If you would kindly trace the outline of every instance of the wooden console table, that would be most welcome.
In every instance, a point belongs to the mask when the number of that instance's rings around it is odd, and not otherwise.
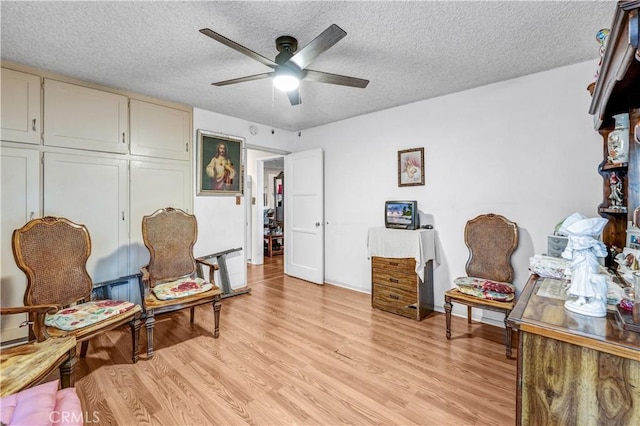
[[[272,257],[275,255],[279,255],[284,253],[284,234],[265,234],[264,239],[267,244],[267,256]],[[274,249],[274,244],[277,240],[281,243],[278,249]]]
[[[370,228],[368,236],[368,249],[372,267],[372,307],[414,319],[419,321],[434,310],[433,281],[433,261],[437,259],[437,252],[435,242],[435,231],[431,229],[407,230],[380,228]]]
[[[610,312],[603,318],[590,317],[567,311],[564,307],[564,300],[536,295],[545,279],[532,274],[508,319],[512,327],[518,331],[519,336],[518,343],[516,417],[518,425],[550,424],[555,425],[586,425],[615,424],[626,425],[637,424],[640,418],[640,334],[623,329],[614,312]],[[545,284],[562,285],[557,279]]]

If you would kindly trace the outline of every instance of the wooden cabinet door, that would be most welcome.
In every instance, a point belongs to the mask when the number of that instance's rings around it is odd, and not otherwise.
[[[191,121],[189,112],[177,109],[137,100],[130,100],[131,139],[131,154],[154,157],[183,160],[190,160],[190,152]]]
[[[95,282],[110,280],[127,275],[128,243],[128,177],[126,160],[84,155],[75,155],[51,153],[44,153],[44,215],[61,216],[87,227],[91,238],[92,250],[87,266],[88,271]]]
[[[1,136],[1,140],[36,144],[40,144],[41,124],[41,92],[40,77],[38,76],[2,68],[1,73]]]
[[[149,254],[142,237],[142,216],[151,214],[158,209],[166,207],[179,208],[188,212],[192,213],[191,204],[191,170],[188,164],[175,162],[131,161],[130,168],[131,216],[130,238],[131,242],[130,264],[131,266],[130,273],[139,273],[141,267],[147,264],[149,260]]]
[[[45,79],[44,86],[44,120],[46,124],[44,128],[44,145],[117,153],[126,153],[128,149],[128,97],[94,89],[61,82],[55,80]]]
[[[38,150],[10,148],[3,147],[0,151],[1,163],[0,167],[1,177],[1,185],[0,202],[2,206],[0,237],[0,267],[2,272],[0,280],[0,299],[2,307],[23,306],[23,300],[27,282],[25,274],[16,266],[13,256],[11,239],[13,230],[22,227],[29,219],[40,216],[39,165],[39,155]],[[28,333],[28,327],[19,328],[20,323],[27,319],[27,314],[3,316],[0,324],[2,343],[26,337]]]

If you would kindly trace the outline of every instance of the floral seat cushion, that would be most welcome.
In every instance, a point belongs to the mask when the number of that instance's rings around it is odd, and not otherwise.
[[[66,331],[70,331],[85,327],[94,324],[125,312],[136,306],[134,303],[127,301],[105,300],[98,300],[79,304],[59,311],[54,314],[47,315],[45,319],[45,326],[54,327]]]
[[[180,298],[195,294],[201,293],[209,290],[213,288],[213,285],[200,278],[183,278],[178,280],[155,285],[153,291],[156,297],[161,300],[168,300]]]
[[[491,300],[506,302],[513,301],[515,296],[516,289],[514,285],[507,283],[494,281],[481,278],[469,277],[460,277],[453,280],[460,292],[480,298]]]

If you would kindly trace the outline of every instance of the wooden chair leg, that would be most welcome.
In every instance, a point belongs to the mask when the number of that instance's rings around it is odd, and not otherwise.
[[[219,336],[219,328],[220,316],[221,304],[220,299],[221,301],[221,297],[220,295],[216,295],[213,302],[214,318],[214,338],[218,338]]]
[[[190,324],[192,324],[194,323],[195,311],[195,307],[191,307],[190,310]]]
[[[506,312],[504,321],[505,325],[505,335],[506,355],[507,359],[513,359],[512,354],[512,329],[507,320],[508,317],[510,312]]]
[[[451,318],[452,304],[450,298],[445,296],[445,301],[444,306],[446,318],[446,338],[449,340],[451,337]]]
[[[468,324],[471,324],[472,322],[471,317],[472,319],[472,308],[471,306],[467,306],[467,316]]]
[[[90,341],[86,340],[81,343],[80,358],[85,358],[88,350],[89,342]]]
[[[137,314],[131,322],[130,320],[130,324],[132,339],[132,361],[134,364],[137,363],[139,356],[139,339],[141,323],[140,316],[141,315]]]
[[[147,316],[145,322],[147,333],[147,356],[149,359],[153,357],[154,352],[153,351],[153,329],[155,321],[154,314],[153,310],[147,310]]]
[[[77,362],[76,351],[75,347],[69,351],[69,356],[68,360],[63,363],[59,368],[60,374],[61,387],[66,388],[73,387],[75,382],[75,377],[74,372]]]

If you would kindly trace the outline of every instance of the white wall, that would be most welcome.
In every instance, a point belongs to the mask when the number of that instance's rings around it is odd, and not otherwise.
[[[597,207],[602,197],[602,180],[596,169],[602,158],[602,141],[594,130],[588,110],[590,98],[586,88],[594,73],[597,64],[587,62],[395,108],[303,131],[296,150],[321,147],[325,152],[326,281],[370,293],[370,263],[367,257],[367,232],[369,227],[383,226],[383,201],[391,199],[416,199],[420,210],[432,215],[440,246],[441,260],[434,273],[436,307],[442,309],[444,291],[452,287],[452,279],[465,274],[464,268],[468,252],[463,240],[463,229],[466,221],[480,214],[492,212],[503,215],[519,225],[520,244],[512,259],[516,273],[514,282],[521,290],[528,279],[528,258],[546,250],[546,237],[563,218],[576,211],[589,216],[597,216]],[[425,186],[397,187],[397,150],[425,147]]]
[[[236,196],[196,196],[194,198],[194,212],[198,221],[198,239],[194,248],[195,255],[200,256],[232,248],[244,247],[245,223],[245,197],[240,197],[240,204],[236,205]],[[254,124],[246,121],[195,108],[193,111],[194,139],[196,147],[194,154],[194,170],[197,170],[197,153],[199,149],[197,145],[197,130],[200,129],[245,138],[245,144],[279,150],[290,150],[294,140],[293,133],[276,129],[275,133],[271,134],[271,128]],[[232,289],[246,285],[246,256],[244,250],[228,255],[227,261]],[[251,135],[248,128],[253,124],[258,128],[258,135]],[[194,175],[194,187],[197,192],[197,183]],[[221,283],[216,276],[216,283]]]

